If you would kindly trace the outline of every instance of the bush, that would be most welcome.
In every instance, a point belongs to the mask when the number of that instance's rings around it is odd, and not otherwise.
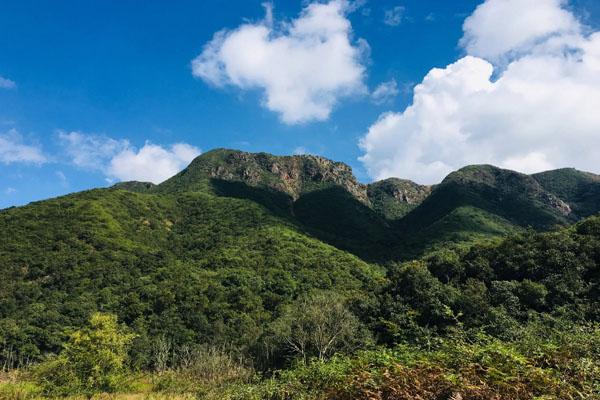
[[[60,354],[39,365],[34,371],[34,375],[46,393],[60,395],[79,393],[88,394],[99,392],[114,392],[125,387],[126,372],[127,349],[134,337],[118,326],[116,316],[108,314],[96,313],[91,316],[88,327],[76,331],[71,334],[68,342]]]

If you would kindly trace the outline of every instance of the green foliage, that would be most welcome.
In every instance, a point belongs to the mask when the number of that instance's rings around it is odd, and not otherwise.
[[[600,176],[593,174],[569,168],[561,169],[534,174],[533,177],[548,191],[556,195],[560,198],[569,203],[574,213],[580,217],[587,217],[597,213],[600,208]]]
[[[34,373],[45,392],[53,394],[88,393],[101,392],[113,392],[124,387],[127,372],[126,365],[128,348],[135,336],[127,332],[117,324],[117,317],[109,314],[95,313],[90,318],[88,326],[71,334],[68,341],[59,355],[37,366]]]
[[[288,306],[281,317],[272,324],[272,328],[274,335],[275,343],[280,343],[299,356],[304,364],[313,357],[323,360],[340,351],[347,352],[366,346],[370,340],[369,333],[362,329],[360,322],[345,305],[345,300],[335,292],[313,292],[302,297],[292,305]]]
[[[466,341],[458,336],[443,340],[432,350],[411,346],[399,346],[392,349],[380,349],[361,352],[354,356],[338,356],[326,362],[317,362],[278,373],[274,379],[264,381],[257,385],[236,387],[228,392],[226,398],[277,399],[412,399],[445,400],[450,398],[523,400],[528,399],[598,399],[600,391],[600,358],[597,348],[600,330],[593,326],[546,331],[541,335],[538,327],[533,325],[522,332],[520,339],[506,343],[481,334],[474,340]],[[568,343],[567,337],[573,337],[573,343]]]
[[[131,182],[0,211],[0,366],[5,371],[45,360],[34,370],[48,392],[67,394],[118,390],[126,364],[135,371],[156,372],[152,380],[155,391],[181,391],[211,398],[389,398],[388,393],[403,393],[396,398],[445,398],[461,392],[464,398],[489,398],[496,390],[508,399],[547,395],[567,399],[597,391],[597,332],[586,324],[600,321],[600,216],[566,225],[597,210],[597,177],[568,170],[528,176],[488,166],[472,166],[456,172],[432,189],[394,178],[367,186],[357,183],[349,167],[318,157],[286,157],[218,150],[196,159],[190,167],[161,185]],[[120,334],[117,318],[135,337]],[[389,348],[363,351],[375,342]],[[550,331],[551,339],[539,339]]]
[[[84,327],[89,315],[98,309],[114,313],[138,335],[132,346],[133,365],[137,368],[151,368],[152,338],[165,335],[178,345],[204,343],[233,346],[261,357],[262,340],[268,323],[279,317],[282,309],[301,294],[314,289],[334,289],[352,300],[373,301],[375,288],[383,278],[381,269],[313,238],[297,226],[250,200],[227,198],[201,193],[166,195],[133,193],[120,190],[95,190],[0,212],[0,347],[0,358],[10,349],[17,359],[36,361],[45,353],[58,353],[66,339],[65,330]]]

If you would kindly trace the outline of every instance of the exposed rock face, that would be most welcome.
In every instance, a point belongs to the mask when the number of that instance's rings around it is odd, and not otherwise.
[[[544,204],[557,211],[563,215],[566,216],[570,215],[572,211],[570,205],[565,202],[554,195],[550,193],[545,192],[540,194],[540,198]]]
[[[367,187],[356,180],[350,167],[344,163],[332,161],[323,157],[310,155],[292,156],[275,156],[264,153],[229,152],[223,158],[221,163],[210,168],[209,174],[211,178],[227,180],[240,180],[252,186],[265,186],[288,194],[296,201],[302,194],[308,192],[332,185],[338,185],[345,189],[360,201],[366,204],[370,203],[367,194]]]
[[[411,181],[395,178],[388,178],[368,185],[368,195],[374,209],[378,211],[389,219],[396,219],[403,216],[421,203],[432,191],[432,186],[427,186],[419,185]]]
[[[431,192],[432,186],[420,185],[411,181],[397,178],[389,178],[384,180],[372,183],[368,187],[369,197],[376,195],[377,191],[398,201],[411,205],[415,205],[421,203]]]
[[[548,171],[532,175],[533,178],[541,184],[544,189],[568,204],[568,208],[579,218],[590,216],[595,214],[600,208],[600,176],[591,173],[579,171],[572,168],[557,169],[559,170]]]
[[[336,162],[320,156],[311,155],[277,156],[266,153],[251,153],[233,150],[218,149],[203,154],[195,159],[186,169],[157,187],[156,192],[163,192],[205,190],[211,179],[215,179],[233,182],[242,182],[253,187],[266,188],[288,194],[294,202],[305,194],[334,187],[341,187],[357,200],[387,218],[396,218],[406,213],[419,204],[431,191],[431,187],[421,186],[409,181],[394,178],[368,185],[360,183],[353,174],[351,167],[341,162]]]

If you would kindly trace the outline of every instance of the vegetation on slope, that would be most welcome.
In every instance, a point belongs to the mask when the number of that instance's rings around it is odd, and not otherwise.
[[[178,196],[140,194],[118,190],[106,191],[99,190],[64,197],[0,213],[0,266],[0,343],[13,352],[12,362],[41,359],[46,352],[58,352],[65,338],[65,331],[83,325],[90,314],[98,310],[113,312],[139,335],[134,349],[136,364],[148,367],[153,338],[165,334],[178,344],[203,343],[225,344],[247,350],[256,346],[268,323],[279,316],[282,306],[312,289],[334,289],[350,298],[369,298],[370,289],[383,277],[378,268],[303,234],[298,228],[251,201],[218,197],[200,193],[190,193]]]
[[[296,366],[261,376],[252,371],[258,367],[250,358],[233,356],[231,347],[174,346],[167,340],[153,349],[155,375],[146,389],[171,395],[188,393],[203,398],[239,399],[404,399],[417,398],[440,400],[451,398],[476,399],[597,399],[600,387],[600,332],[598,327],[600,303],[600,217],[595,217],[569,228],[549,233],[524,232],[497,244],[478,245],[468,250],[441,250],[420,260],[389,266],[388,279],[379,286],[371,310],[358,318],[333,295],[307,297],[288,304],[281,320],[283,332],[273,325],[272,332],[290,346],[278,349]],[[0,390],[18,390],[31,394],[64,390],[60,379],[54,385],[49,377],[61,378],[68,368],[48,374],[57,359],[51,359],[23,377],[21,381],[46,382],[41,386],[0,385]],[[74,332],[58,359],[88,352],[92,360],[100,356],[79,337],[110,338],[115,328],[108,324],[98,330],[93,318],[90,327]],[[378,339],[379,347],[369,348],[368,341],[335,348],[336,352],[319,352],[321,333],[343,332],[339,344],[355,337],[364,328]],[[130,372],[132,379],[114,390],[140,391],[135,372]],[[136,368],[135,340],[130,352],[129,368]],[[68,391],[87,394],[88,386]],[[298,350],[303,342],[309,353],[303,354]],[[332,326],[343,328],[326,331]]]
[[[562,169],[534,174],[533,178],[537,180],[546,190],[554,194],[568,203],[571,207],[576,215],[580,217],[587,217],[596,213],[600,208],[600,176],[593,174],[579,171],[570,168]]]
[[[374,210],[388,220],[396,220],[404,216],[418,206],[431,193],[432,187],[419,185],[411,181],[395,178],[389,178],[368,185],[368,196]]]
[[[221,150],[205,154],[182,173],[161,185],[132,182],[0,211],[0,367],[5,370],[41,363],[24,376],[40,394],[126,390],[122,376],[151,380],[150,389],[170,393],[183,386],[186,393],[219,398],[428,398],[488,398],[525,399],[543,396],[586,399],[598,391],[597,325],[600,315],[600,216],[567,225],[583,215],[595,213],[595,177],[567,170],[529,176],[487,166],[471,166],[452,174],[431,190],[404,181],[390,180],[368,186],[358,184],[347,167],[318,157],[280,157]],[[101,338],[103,329],[134,334],[115,370],[66,380],[80,383],[66,389],[52,379],[75,356],[89,372],[108,365],[97,353],[82,351],[80,338]],[[533,338],[545,329],[553,335],[536,343]]]

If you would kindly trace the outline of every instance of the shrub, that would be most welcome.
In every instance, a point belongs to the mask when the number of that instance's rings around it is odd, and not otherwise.
[[[90,318],[88,327],[76,331],[71,334],[68,342],[60,354],[39,365],[34,372],[35,377],[47,393],[63,395],[77,393],[91,394],[97,392],[113,392],[124,387],[126,370],[127,350],[134,336],[126,332],[118,325],[116,316],[108,314],[94,313]]]

